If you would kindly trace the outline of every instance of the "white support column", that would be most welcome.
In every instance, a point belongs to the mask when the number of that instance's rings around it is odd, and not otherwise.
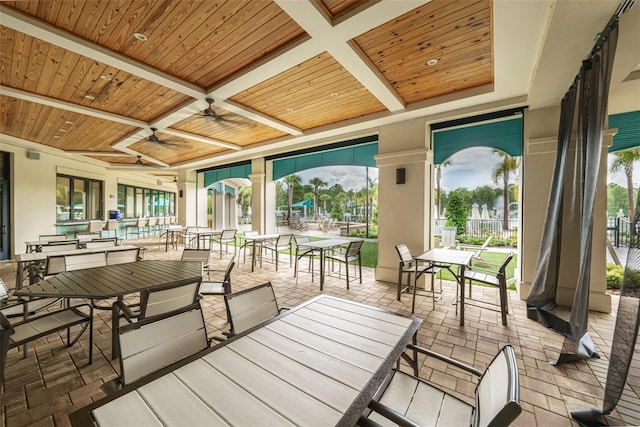
[[[266,233],[276,233],[276,220],[275,216],[276,206],[276,186],[273,180],[273,161],[267,161],[265,164],[264,198],[264,220]]]
[[[430,137],[427,131],[424,119],[416,119],[381,127],[379,131],[379,154],[375,157],[379,171],[379,211],[378,264],[376,268],[376,280],[396,283],[398,276],[398,256],[395,249],[396,244],[406,243],[413,253],[419,253],[431,247],[432,193],[432,175],[433,154],[430,148]],[[397,169],[404,169],[405,184],[396,184]]]
[[[264,201],[265,193],[265,162],[264,158],[261,158],[252,160],[252,174],[249,175],[252,185],[252,191],[251,206],[252,230],[256,230],[262,233],[266,232]]]

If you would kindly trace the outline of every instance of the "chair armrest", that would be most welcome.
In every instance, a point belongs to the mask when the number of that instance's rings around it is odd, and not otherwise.
[[[398,412],[375,400],[372,400],[368,406],[371,410],[377,413],[391,421],[395,424],[402,427],[420,427],[420,425],[407,418]],[[358,422],[359,425],[372,426],[378,426],[379,424],[366,418],[367,421],[365,422],[362,416]]]
[[[409,343],[406,347],[407,349],[416,351],[427,356],[430,356],[445,362],[480,377],[482,376],[482,372],[469,365],[463,363],[459,361],[443,355],[421,347]]]
[[[122,313],[129,323],[131,323],[131,319],[134,319],[138,317],[138,314],[133,312],[129,306],[125,304],[121,301],[114,301],[113,306],[118,308],[121,313]]]

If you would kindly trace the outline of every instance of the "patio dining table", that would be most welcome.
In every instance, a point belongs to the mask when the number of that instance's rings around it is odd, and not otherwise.
[[[58,297],[67,298],[106,299],[114,297],[120,298],[125,295],[156,287],[176,285],[202,278],[202,262],[191,262],[156,260],[145,260],[136,262],[61,272],[52,277],[15,291],[15,296],[36,297]]]
[[[422,320],[415,317],[406,317],[381,309],[325,295],[321,295],[270,320],[209,349],[174,364],[71,414],[70,419],[73,426],[163,425],[168,426],[203,425],[253,425],[354,426],[409,342],[415,342],[416,334]]]
[[[31,264],[45,262],[49,256],[70,255],[104,252],[129,250],[138,248],[141,252],[141,257],[143,258],[145,248],[132,245],[123,245],[119,246],[114,246],[95,248],[70,249],[48,252],[31,252],[20,254],[16,254],[15,258],[17,262],[16,273],[16,289],[21,289],[24,278],[24,272]]]
[[[254,268],[256,264],[257,248],[261,248],[261,245],[267,242],[273,241],[277,239],[281,235],[276,233],[269,234],[264,234],[245,236],[243,237],[246,242],[251,242],[252,246],[252,257],[251,272],[254,272]],[[260,265],[262,268],[262,257],[260,253]]]
[[[324,266],[325,262],[325,252],[350,243],[350,241],[346,239],[326,239],[322,240],[310,241],[309,242],[298,244],[299,247],[319,252],[320,266],[320,290],[323,290],[325,274]],[[298,260],[297,258],[295,267],[294,276],[298,274]]]
[[[460,326],[464,326],[464,317],[465,313],[464,308],[465,290],[464,286],[465,268],[470,266],[473,252],[461,250],[434,248],[414,257],[416,267],[416,271],[414,277],[412,313],[415,308],[415,298],[417,281],[420,275],[419,262],[426,262],[447,269],[456,277],[460,291]],[[459,266],[459,273],[453,272],[452,266]]]

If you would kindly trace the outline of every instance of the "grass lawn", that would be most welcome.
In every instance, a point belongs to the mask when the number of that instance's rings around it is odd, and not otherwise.
[[[362,261],[362,265],[366,267],[377,267],[378,251],[378,241],[365,241],[361,249]],[[498,267],[506,257],[508,253],[500,252],[494,252],[487,250],[483,253],[481,258],[491,264],[495,264],[497,266],[487,265],[476,262],[475,265],[479,268],[493,271],[497,271]],[[508,280],[514,277],[514,272],[517,262],[517,254],[507,267],[506,271]],[[442,279],[451,281],[455,280],[452,274],[448,270],[442,269]],[[318,240],[325,240],[324,238],[310,236],[311,241]],[[294,241],[293,246],[293,253],[295,253],[296,246]]]

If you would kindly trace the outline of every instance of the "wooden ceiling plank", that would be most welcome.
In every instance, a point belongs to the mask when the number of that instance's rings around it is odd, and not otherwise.
[[[40,73],[41,78],[39,80],[34,92],[37,93],[50,95],[52,87],[54,87],[56,80],[59,75],[60,65],[64,57],[65,51],[57,46],[46,43],[48,50],[46,54],[46,60],[42,66]]]
[[[453,51],[444,51],[439,61],[436,65],[432,66],[427,65],[424,57],[415,56],[413,57],[408,57],[403,61],[399,61],[393,69],[388,71],[385,76],[391,80],[396,81],[403,78],[403,76],[412,75],[416,76],[436,72],[441,69],[458,67],[460,62],[468,60],[469,57],[482,58],[491,58],[491,43],[487,40],[481,43],[470,45],[465,49],[461,49]]]
[[[12,67],[10,73],[9,86],[18,88],[22,88],[24,85],[24,77],[27,73],[28,61],[28,57],[33,39],[22,33],[14,32],[13,35],[12,56],[13,60],[11,63]]]
[[[484,3],[486,5],[486,0],[465,1],[451,0],[434,0],[367,32],[353,39],[364,52],[384,50],[394,46],[403,45],[405,35],[417,31],[422,34],[429,34],[458,21],[461,16],[466,16],[469,12],[464,11],[468,9],[474,11]]]
[[[113,0],[106,2],[109,5],[103,10],[101,14],[97,14],[87,21],[95,23],[87,38],[94,42],[111,49],[115,51],[120,51],[124,42],[134,39],[133,33],[137,30],[131,28],[135,25],[135,17],[139,9],[147,4],[147,2],[143,2],[120,0]],[[160,4],[166,4],[165,1]]]
[[[156,67],[162,66],[166,53],[172,48],[173,44],[180,41],[186,35],[194,31],[190,26],[195,22],[195,18],[185,22],[185,18],[192,15],[204,19],[210,16],[209,10],[217,8],[218,2],[210,1],[206,2],[173,2],[174,8],[163,15],[159,14],[157,7],[151,8],[141,15],[135,30],[148,36],[148,41],[140,42],[132,38],[128,44],[122,46],[122,52]],[[176,31],[180,38],[176,41]]]
[[[467,26],[438,36],[431,35],[427,36],[419,35],[418,37],[407,42],[409,48],[403,49],[391,49],[387,51],[380,50],[370,57],[377,65],[381,59],[386,64],[392,63],[408,55],[418,55],[430,59],[432,58],[441,59],[443,50],[464,48],[458,44],[471,43],[478,38],[483,39],[488,39],[490,32],[489,25],[480,27]]]
[[[239,3],[243,6],[234,9],[229,16],[225,16],[224,25],[220,25],[213,33],[205,26],[197,29],[184,43],[184,51],[179,53],[183,61],[177,62],[177,47],[172,51],[167,53],[165,61],[169,58],[173,59],[168,63],[166,70],[171,73],[179,74],[183,76],[193,75],[194,66],[201,70],[201,74],[193,80],[198,81],[203,77],[202,73],[207,71],[212,75],[206,85],[200,86],[210,86],[221,77],[216,77],[218,72],[210,72],[216,69],[217,65],[229,60],[238,61],[235,56],[242,57],[242,48],[236,48],[235,44],[245,38],[247,28],[260,27],[257,22],[255,27],[251,26],[247,27],[247,21],[268,21],[270,14],[264,11],[269,3],[262,2]],[[231,48],[235,53],[229,58],[222,59],[224,52]],[[185,63],[190,65],[185,71]],[[207,57],[215,59],[207,61]]]

